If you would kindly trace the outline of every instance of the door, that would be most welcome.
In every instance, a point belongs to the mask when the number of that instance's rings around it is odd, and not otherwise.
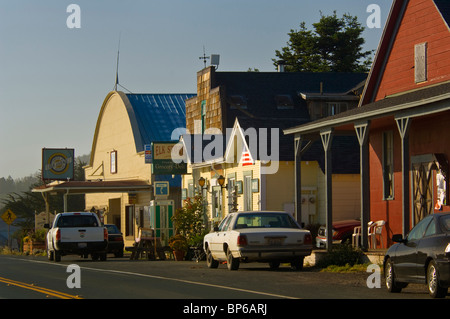
[[[415,225],[424,218],[433,212],[434,207],[433,200],[433,169],[435,166],[434,162],[426,162],[424,163],[413,163],[412,166],[413,208],[413,225]]]
[[[216,231],[212,234],[211,239],[209,243],[209,248],[213,255],[216,259],[226,259],[226,253],[223,248],[223,244],[225,239],[228,232],[229,226],[232,219],[232,215],[228,215],[220,224],[217,231]]]
[[[396,256],[394,260],[394,265],[398,281],[406,280],[404,281],[418,281],[423,280],[423,266],[421,258],[419,258],[418,254],[420,243],[431,220],[432,220],[432,216],[428,216],[420,221],[410,232],[407,237],[407,241],[399,246],[396,252]]]

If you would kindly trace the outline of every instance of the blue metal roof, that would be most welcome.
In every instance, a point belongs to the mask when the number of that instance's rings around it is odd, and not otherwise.
[[[178,128],[186,128],[186,115],[185,100],[196,96],[196,94],[126,94],[133,110],[128,110],[129,113],[134,113],[130,118],[133,127],[134,134],[140,134],[140,137],[135,136],[136,150],[138,152],[144,151],[144,145],[156,141],[172,141],[171,136],[173,131]],[[169,181],[170,186],[181,186],[181,176],[163,175],[155,175],[155,181]],[[178,142],[178,135],[174,141]]]
[[[144,144],[150,144],[154,141],[171,141],[171,133],[177,128],[186,128],[186,119],[185,100],[196,96],[196,94],[126,94],[134,112],[138,128],[137,130],[140,134],[140,145],[136,145],[137,152],[144,151]],[[135,139],[138,144],[139,139]]]

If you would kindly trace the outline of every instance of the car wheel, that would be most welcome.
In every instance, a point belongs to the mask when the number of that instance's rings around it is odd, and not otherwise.
[[[301,271],[303,268],[304,261],[304,257],[299,257],[299,258],[291,262],[291,269],[295,271]]]
[[[429,264],[427,268],[427,285],[429,293],[432,298],[444,298],[447,294],[448,289],[441,286],[439,282],[439,274],[436,263],[432,260]]]
[[[234,258],[229,248],[227,248],[227,268],[230,270],[238,270],[240,264],[240,260],[238,258]]]
[[[395,275],[393,267],[393,265],[390,259],[387,259],[385,266],[385,272],[384,270],[385,275],[385,279],[387,290],[392,293],[397,293],[401,292],[402,288],[406,287],[406,285],[401,283],[396,282]]]
[[[209,249],[210,248],[207,248],[206,253],[206,257],[207,267],[210,268],[218,268],[219,262],[213,258],[212,254]]]

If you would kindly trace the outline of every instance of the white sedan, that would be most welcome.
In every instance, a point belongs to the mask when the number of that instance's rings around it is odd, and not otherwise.
[[[237,212],[228,214],[214,231],[204,237],[203,247],[207,258],[207,267],[216,269],[221,261],[226,261],[228,269],[237,270],[241,262],[268,262],[271,268],[278,268],[281,263],[290,263],[292,268],[300,271],[303,267],[304,257],[311,254],[312,246],[312,238],[310,232],[301,228],[291,215],[285,212],[250,211],[252,212]]]

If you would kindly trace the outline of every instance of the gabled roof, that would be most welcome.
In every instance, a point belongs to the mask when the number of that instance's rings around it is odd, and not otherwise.
[[[375,97],[385,68],[389,58],[407,7],[410,1],[408,0],[394,0],[392,4],[390,12],[385,25],[384,30],[375,55],[374,61],[371,68],[359,105],[367,104],[375,101]],[[449,29],[450,21],[450,1],[446,0],[429,0],[435,5],[445,24]]]

